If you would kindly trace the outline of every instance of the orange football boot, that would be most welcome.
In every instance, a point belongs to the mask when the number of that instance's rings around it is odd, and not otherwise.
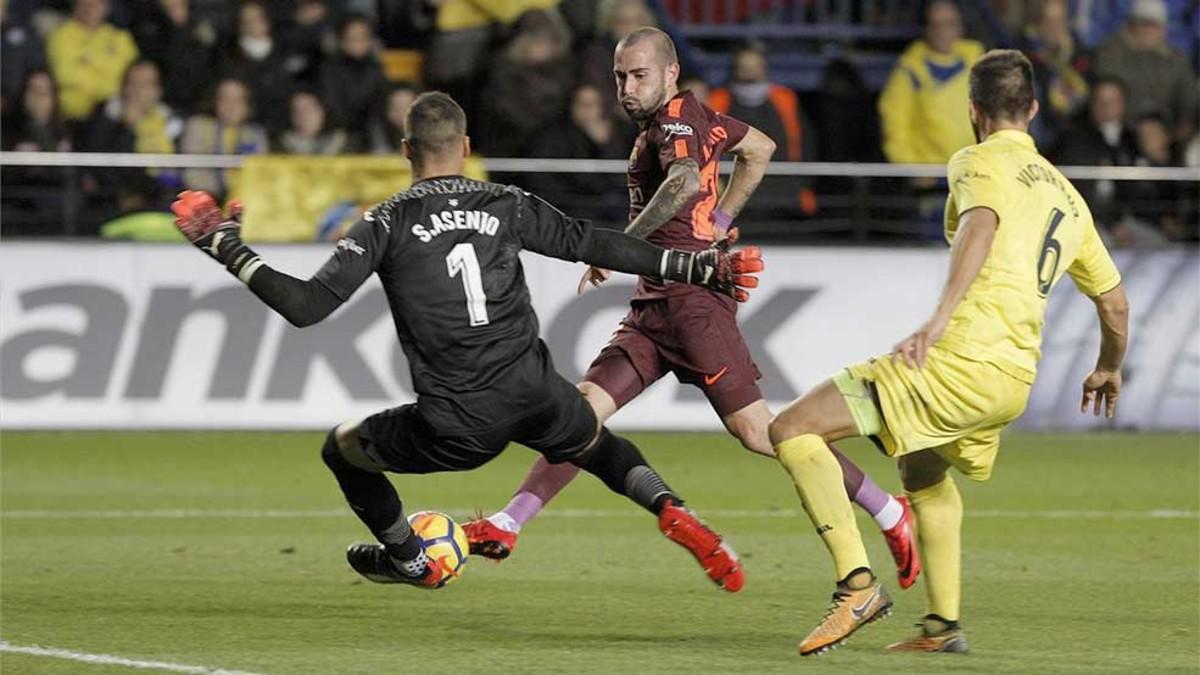
[[[821,654],[836,648],[861,627],[890,615],[892,602],[887,592],[877,580],[873,580],[869,587],[860,590],[856,590],[840,587],[833,594],[831,606],[821,623],[809,633],[799,645],[799,653],[803,656]]]

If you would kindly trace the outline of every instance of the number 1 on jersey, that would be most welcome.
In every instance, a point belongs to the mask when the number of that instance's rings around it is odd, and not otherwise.
[[[469,243],[460,243],[455,246],[446,257],[448,275],[452,278],[461,272],[463,285],[467,300],[468,313],[471,326],[481,326],[489,323],[489,319],[486,306],[487,299],[483,287],[480,266],[473,245]]]

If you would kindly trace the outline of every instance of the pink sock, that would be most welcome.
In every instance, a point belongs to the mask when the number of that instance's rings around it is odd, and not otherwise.
[[[569,463],[551,464],[543,457],[539,457],[514,496],[502,511],[520,527],[533,517],[579,473],[579,468]]]

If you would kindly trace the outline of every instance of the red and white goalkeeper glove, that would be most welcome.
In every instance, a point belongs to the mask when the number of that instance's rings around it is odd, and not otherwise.
[[[212,195],[203,191],[183,191],[171,206],[171,210],[176,216],[175,225],[191,243],[222,264],[244,283],[248,283],[251,275],[262,263],[259,257],[241,241],[241,217],[243,210],[242,203],[235,201],[230,203],[230,215],[226,217]]]

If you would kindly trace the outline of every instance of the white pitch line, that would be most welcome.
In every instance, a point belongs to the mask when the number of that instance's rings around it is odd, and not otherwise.
[[[342,518],[351,515],[350,510],[340,509],[318,510],[199,510],[12,510],[0,512],[0,518],[9,519],[268,519]],[[964,517],[990,519],[1039,519],[1062,520],[1113,519],[1200,520],[1200,511],[1161,509],[1147,510],[985,510],[967,511]],[[542,513],[541,517],[572,518],[618,518],[641,517],[645,515],[643,511],[628,509],[550,509]],[[723,518],[795,518],[804,516],[802,511],[794,509],[752,510],[730,509],[710,509],[702,511],[705,516]],[[455,517],[468,517],[475,513],[475,509],[451,508],[444,511]]]
[[[138,669],[157,670],[198,675],[255,675],[248,672],[165,662],[139,660],[103,654],[98,654],[32,645],[24,646],[11,644],[0,639],[0,653],[12,653],[69,660],[92,664],[121,666]]]

